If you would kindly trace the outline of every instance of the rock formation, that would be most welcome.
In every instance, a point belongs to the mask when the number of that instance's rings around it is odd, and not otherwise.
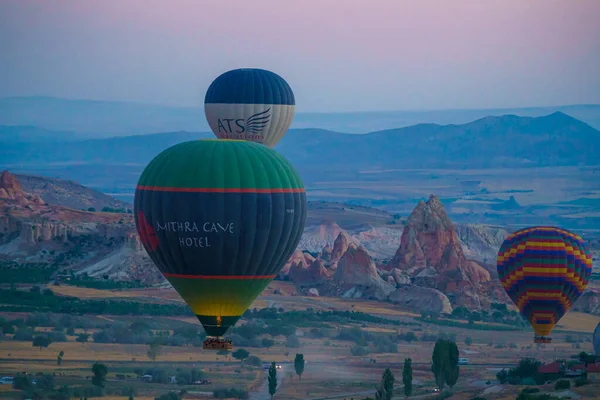
[[[472,224],[466,224],[454,226],[462,247],[467,258],[481,263],[494,276],[496,276],[496,260],[498,250],[509,233],[508,231],[502,228]]]
[[[342,287],[346,295],[352,297],[374,297],[380,299],[385,299],[396,288],[383,280],[379,275],[375,264],[364,247],[350,244],[347,250],[340,259],[333,277],[336,283]]]
[[[289,272],[290,279],[294,282],[300,285],[312,285],[320,283],[329,278],[330,274],[325,267],[325,261],[316,258],[308,267],[305,267],[300,264],[293,264]]]
[[[297,249],[283,267],[278,274],[281,279],[288,275],[293,265],[296,268],[306,268],[316,259],[308,253],[306,253],[299,249]]]
[[[17,179],[5,169],[0,175],[0,199],[13,201],[21,205],[26,205],[30,204],[41,205],[45,204],[43,200],[40,197],[28,194],[23,191]]]
[[[403,231],[400,245],[392,261],[388,264],[388,268],[396,268],[408,275],[413,277],[413,283],[418,286],[433,288],[445,293],[454,305],[463,305],[471,307],[480,307],[481,303],[478,295],[480,282],[485,282],[491,279],[489,272],[475,262],[470,262],[466,259],[453,225],[438,198],[432,195],[427,202],[420,201],[409,217]]]
[[[402,305],[417,310],[427,310],[435,312],[448,314],[452,313],[453,309],[449,299],[446,295],[439,291],[434,289],[414,286],[408,286],[397,289],[389,296],[389,300],[393,303]]]

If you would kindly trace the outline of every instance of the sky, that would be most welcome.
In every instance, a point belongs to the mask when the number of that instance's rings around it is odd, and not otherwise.
[[[600,0],[179,0],[0,0],[0,96],[51,96],[64,98],[124,101],[179,106],[202,106],[206,88],[221,72],[240,67],[256,67],[272,70],[286,79],[296,94],[297,112],[328,112],[516,107],[600,103]]]

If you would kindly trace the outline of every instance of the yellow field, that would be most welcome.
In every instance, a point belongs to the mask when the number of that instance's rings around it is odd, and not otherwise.
[[[0,356],[14,360],[11,364],[17,364],[21,361],[34,360],[44,360],[55,361],[58,352],[65,351],[64,361],[92,361],[96,360],[111,361],[131,361],[148,362],[147,345],[136,345],[93,343],[82,344],[73,342],[53,343],[47,348],[40,349],[32,346],[30,342],[0,342]],[[178,362],[195,361],[215,361],[219,356],[214,352],[195,347],[177,347],[165,346],[156,361]],[[323,341],[311,340],[301,349],[305,354],[309,353],[313,354],[312,359],[316,361],[324,361],[347,356],[349,354],[347,348],[341,347],[332,348],[323,353]],[[295,349],[287,349],[279,344],[269,349],[262,349],[249,348],[250,353],[266,360],[279,362],[293,359]],[[283,354],[287,352],[291,354],[287,357]]]
[[[577,312],[568,312],[559,322],[555,329],[561,329],[580,332],[593,332],[596,327],[600,321],[600,317],[595,315]]]
[[[72,286],[60,285],[62,286],[52,286],[52,291],[57,294],[66,296],[70,296],[79,298],[83,299],[102,298],[124,298],[139,297],[139,295],[134,292],[130,292],[126,290],[121,291],[103,290],[88,288]]]

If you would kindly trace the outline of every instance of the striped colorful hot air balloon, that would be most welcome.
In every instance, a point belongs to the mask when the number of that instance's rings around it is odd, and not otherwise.
[[[204,107],[207,120],[214,134],[219,138],[241,139],[260,143],[273,147],[284,135],[291,124],[295,113],[295,99],[291,88],[283,78],[272,72],[261,69],[244,68],[232,70],[224,73],[215,79],[209,87],[206,94]]]
[[[554,327],[585,290],[592,271],[592,255],[586,251],[585,244],[581,237],[561,228],[551,227],[531,227],[516,231],[507,237],[499,250],[497,262],[497,269],[502,286],[525,318],[529,320],[536,334],[535,343],[550,343],[548,336]]]
[[[151,259],[190,307],[211,337],[221,337],[240,317],[254,300],[276,275],[295,250],[303,232],[307,209],[306,196],[302,181],[293,166],[283,157],[266,146],[246,141],[209,139],[182,143],[165,150],[149,163],[140,177],[135,195],[134,208],[136,224],[142,242]]]

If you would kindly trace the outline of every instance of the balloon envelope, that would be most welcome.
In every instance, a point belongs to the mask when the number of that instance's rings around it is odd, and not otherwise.
[[[186,142],[174,146],[160,153],[144,170],[137,185],[134,204],[136,225],[144,247],[155,264],[194,312],[209,336],[222,336],[240,317],[253,301],[276,275],[295,250],[302,234],[306,218],[307,202],[302,181],[294,168],[285,158],[263,145],[245,141],[221,140],[212,139]]]
[[[548,336],[556,324],[580,296],[586,288],[592,269],[592,255],[586,251],[585,244],[581,237],[561,228],[549,227],[531,227],[516,231],[507,237],[499,250],[497,262],[497,269],[502,285],[523,316],[529,320],[536,334],[543,337]]]
[[[215,79],[209,87],[206,93],[204,107],[207,120],[214,134],[219,138],[241,139],[260,143],[273,147],[283,136],[291,124],[295,113],[295,99],[291,88],[283,78],[276,74],[267,70],[246,68],[232,70],[224,73]]]

